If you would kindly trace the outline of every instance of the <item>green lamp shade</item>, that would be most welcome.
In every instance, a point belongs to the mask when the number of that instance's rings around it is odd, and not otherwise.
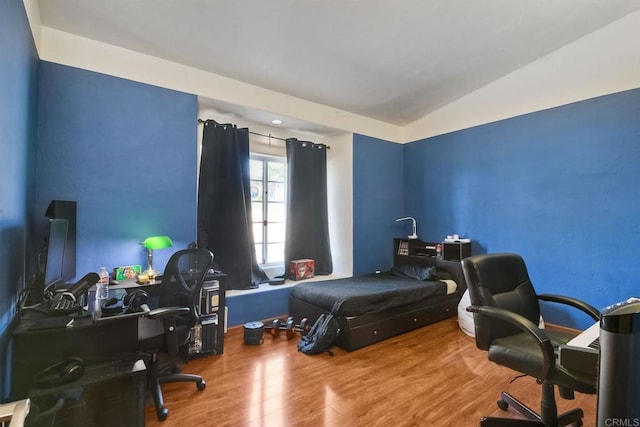
[[[153,236],[146,238],[142,243],[141,241],[141,245],[148,249],[154,250],[163,248],[172,247],[173,244],[171,239],[167,236]]]

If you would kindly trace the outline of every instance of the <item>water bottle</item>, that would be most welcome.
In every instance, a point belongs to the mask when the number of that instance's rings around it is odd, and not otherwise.
[[[101,267],[99,273],[100,279],[96,286],[96,299],[100,300],[108,298],[109,274],[106,269],[106,267]]]

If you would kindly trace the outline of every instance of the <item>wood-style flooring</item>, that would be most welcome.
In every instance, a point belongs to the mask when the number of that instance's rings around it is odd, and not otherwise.
[[[501,391],[507,391],[538,410],[541,390],[531,377],[514,379],[517,373],[488,361],[486,352],[476,349],[474,340],[460,331],[456,319],[452,318],[384,341],[350,353],[335,348],[333,357],[327,354],[308,356],[297,351],[297,338],[289,341],[282,334],[277,340],[266,334],[264,343],[258,346],[243,345],[243,327],[231,328],[225,336],[225,350],[223,355],[206,357],[190,361],[182,371],[201,374],[207,383],[206,389],[200,393],[193,384],[163,384],[165,404],[171,412],[165,422],[157,421],[152,404],[146,408],[146,426],[247,426],[252,427],[315,426],[478,426],[481,415],[505,416],[505,412],[497,408],[496,402]],[[584,426],[595,426],[596,396],[576,394],[576,400],[568,401],[556,396],[560,412],[578,406],[585,410]]]

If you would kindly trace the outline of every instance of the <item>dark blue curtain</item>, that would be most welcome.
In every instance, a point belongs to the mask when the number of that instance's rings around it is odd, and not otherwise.
[[[300,141],[294,138],[286,139],[287,167],[288,180],[286,232],[285,239],[285,268],[291,260],[302,259],[313,259],[315,263],[315,275],[326,275],[331,274],[333,269],[331,256],[328,223],[327,194],[327,146],[306,141]]]
[[[249,149],[249,132],[247,128],[239,129],[234,125],[218,123],[208,119],[204,124],[198,195],[198,247],[207,249],[214,253],[215,257],[214,263],[228,276],[226,281],[228,289],[250,289],[268,281],[267,274],[257,265],[253,232],[250,192]]]

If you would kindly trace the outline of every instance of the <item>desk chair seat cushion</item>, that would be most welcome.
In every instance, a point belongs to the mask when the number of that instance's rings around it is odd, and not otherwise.
[[[157,319],[150,319],[143,317],[139,319],[138,326],[138,347],[140,351],[145,352],[166,351],[166,339],[163,320]],[[190,328],[186,325],[176,325],[176,333],[178,345],[183,345],[188,342],[190,334]]]
[[[539,378],[543,368],[544,362],[543,356],[536,340],[528,333],[521,333],[507,337],[495,339],[488,350],[488,357],[490,361],[536,378]],[[591,394],[595,393],[595,385],[592,379],[583,379],[567,371],[561,366],[556,364],[549,373],[547,380],[561,387]],[[549,337],[555,350],[560,344],[565,344],[576,335],[563,331],[545,329],[545,332]]]

